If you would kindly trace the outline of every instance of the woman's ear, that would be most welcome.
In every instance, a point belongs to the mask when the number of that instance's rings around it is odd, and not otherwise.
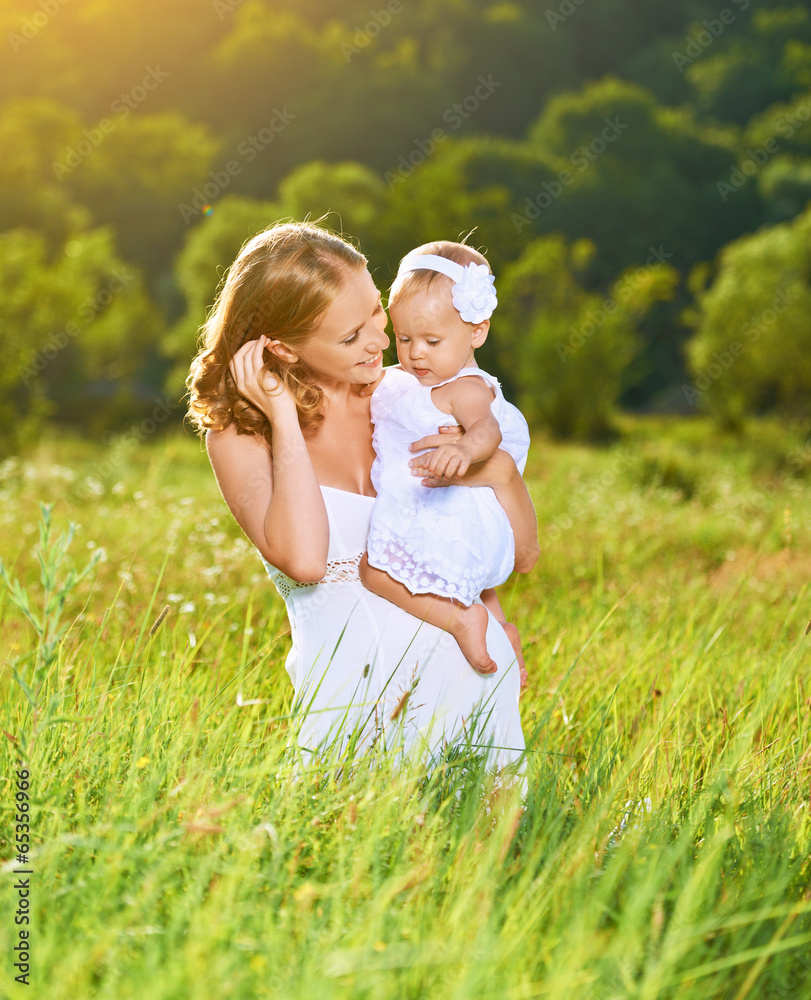
[[[488,335],[490,322],[488,320],[484,320],[474,328],[472,336],[472,346],[476,348],[480,347],[485,341]]]
[[[265,349],[274,354],[283,361],[288,364],[292,364],[298,361],[298,355],[280,341],[268,339],[266,344]]]

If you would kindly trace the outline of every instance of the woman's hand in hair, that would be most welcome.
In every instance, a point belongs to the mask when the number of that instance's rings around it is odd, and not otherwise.
[[[272,425],[281,420],[298,420],[295,399],[279,379],[265,367],[264,352],[273,342],[263,335],[259,339],[246,342],[235,354],[228,365],[238,392],[255,407],[264,413]]]

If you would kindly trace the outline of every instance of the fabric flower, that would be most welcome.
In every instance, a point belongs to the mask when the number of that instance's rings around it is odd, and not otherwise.
[[[461,278],[453,285],[452,294],[453,305],[459,312],[462,320],[471,323],[479,323],[490,318],[497,304],[497,299],[494,283],[495,279],[485,264],[470,263],[464,267]]]

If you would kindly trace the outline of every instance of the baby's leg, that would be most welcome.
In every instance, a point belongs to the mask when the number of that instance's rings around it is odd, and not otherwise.
[[[497,665],[487,652],[485,637],[488,623],[488,611],[482,604],[471,604],[468,608],[452,599],[431,594],[413,595],[403,584],[389,576],[386,572],[369,566],[365,552],[360,563],[360,577],[367,589],[388,600],[415,617],[448,632],[453,635],[466,658],[476,671],[485,675],[497,671]]]

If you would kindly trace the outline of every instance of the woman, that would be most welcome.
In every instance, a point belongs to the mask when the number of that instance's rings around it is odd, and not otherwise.
[[[203,344],[189,373],[190,416],[205,438],[210,460],[227,506],[259,552],[287,607],[294,644],[286,664],[302,716],[298,743],[304,753],[345,750],[349,744],[362,749],[378,741],[412,750],[419,741],[431,755],[459,740],[485,749],[491,767],[518,761],[525,746],[518,714],[521,659],[493,612],[503,619],[495,594],[486,595],[490,616],[486,641],[499,670],[487,677],[476,673],[464,659],[454,639],[364,589],[358,575],[374,494],[370,476],[373,457],[369,396],[381,374],[387,318],[364,257],[346,241],[314,225],[293,223],[274,226],[248,241],[232,266],[204,328]],[[516,540],[516,570],[527,573],[537,558],[537,523],[529,496],[511,457],[499,451],[464,478],[469,485],[492,486],[510,519]],[[448,430],[417,442],[415,450],[432,449],[447,440]],[[414,473],[421,476],[421,458],[414,458]],[[442,481],[425,479],[426,488],[442,486]]]

